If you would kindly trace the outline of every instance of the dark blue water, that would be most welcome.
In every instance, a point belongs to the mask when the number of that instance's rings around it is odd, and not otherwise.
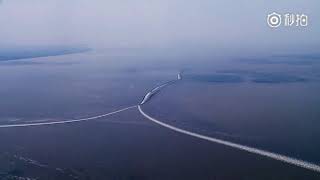
[[[319,157],[318,130],[319,106],[317,72],[314,68],[284,68],[272,67],[264,69],[248,64],[237,66],[232,61],[221,64],[209,61],[200,62],[189,57],[166,56],[161,53],[107,51],[97,51],[61,56],[24,59],[17,61],[0,62],[0,124],[14,124],[42,120],[48,121],[75,118],[80,118],[108,112],[124,107],[139,103],[146,92],[159,84],[174,79],[179,71],[185,69],[185,80],[167,88],[157,94],[145,106],[147,111],[163,120],[195,131],[222,138],[299,156],[304,159],[317,162]],[[24,177],[44,179],[259,179],[318,179],[317,175],[313,172],[222,146],[179,134],[155,125],[140,115],[135,108],[129,111],[98,120],[83,123],[54,126],[6,129],[0,129],[0,178],[13,178]],[[256,83],[257,74],[262,74],[268,81]]]

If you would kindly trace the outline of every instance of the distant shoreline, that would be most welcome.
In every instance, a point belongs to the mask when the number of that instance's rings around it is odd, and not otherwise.
[[[9,51],[1,51],[0,49],[0,62],[12,61],[16,61],[24,59],[28,59],[44,57],[56,56],[72,54],[81,53],[87,52],[93,50],[90,48],[52,48],[54,49],[48,48],[41,48],[37,49],[38,48],[34,49],[9,49]]]

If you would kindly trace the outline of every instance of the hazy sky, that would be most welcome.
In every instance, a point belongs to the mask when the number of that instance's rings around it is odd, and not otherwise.
[[[108,0],[3,0],[0,4],[0,46],[15,45],[37,45],[60,44],[83,44],[93,47],[180,47],[188,46],[197,47],[256,50],[267,49],[296,48],[309,48],[314,49],[320,45],[320,0],[255,0],[240,0],[236,1],[226,0]],[[267,26],[266,19],[267,14],[275,11],[281,13],[306,13],[309,17],[309,26],[305,28],[284,27],[272,29]]]

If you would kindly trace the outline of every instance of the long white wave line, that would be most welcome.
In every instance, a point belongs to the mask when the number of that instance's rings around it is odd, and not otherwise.
[[[84,118],[78,119],[69,120],[59,121],[48,122],[34,123],[15,124],[4,125],[0,125],[0,128],[5,128],[20,127],[37,126],[52,125],[61,124],[72,123],[84,121],[87,121],[104,117],[114,114],[119,113],[126,110],[136,107],[136,105],[128,107],[122,109],[111,112],[104,114],[91,117]]]
[[[138,105],[138,108],[140,112],[143,116],[157,124],[169,129],[170,129],[179,133],[185,134],[191,136],[202,139],[212,142],[220,144],[234,148],[263,156],[270,158],[287,163],[300,167],[314,171],[320,173],[320,166],[312,163],[301,160],[283,155],[263,150],[252,147],[231,142],[224,140],[219,139],[203,135],[189,131],[175,127],[171,125],[167,124],[153,118],[145,113],[142,109],[140,105]]]
[[[157,93],[163,88],[169,85],[174,83],[179,80],[181,80],[181,77],[180,79],[174,80],[169,81],[158,86],[154,88],[146,94],[140,104],[141,105],[145,104],[145,103],[151,99],[151,97]]]

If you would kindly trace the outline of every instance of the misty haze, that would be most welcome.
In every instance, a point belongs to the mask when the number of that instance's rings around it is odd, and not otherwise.
[[[205,180],[320,179],[320,94],[320,21],[319,2],[315,0],[254,1],[208,0],[199,1],[167,0],[139,0],[135,1],[97,0],[0,0],[0,180],[95,180],[99,179],[134,180],[165,180],[194,179]],[[302,13],[308,16],[308,26],[270,27],[267,22],[268,14],[273,13]]]

